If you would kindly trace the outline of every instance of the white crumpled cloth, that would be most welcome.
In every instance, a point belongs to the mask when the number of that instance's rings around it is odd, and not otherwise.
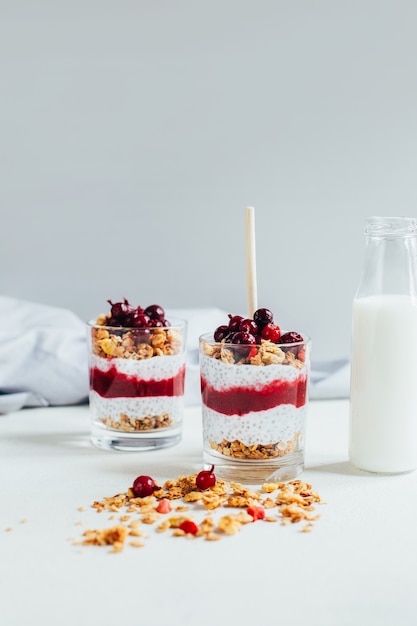
[[[89,387],[86,347],[86,332],[84,323],[73,313],[67,310],[0,296],[0,413],[7,413],[25,407],[74,404],[86,401]]]
[[[333,360],[322,362],[319,361],[315,362],[313,358],[311,370],[309,390],[309,395],[310,399],[329,399],[348,398],[350,394],[350,361],[347,359]]]
[[[0,414],[16,411],[24,407],[71,405],[87,402],[89,384],[86,339],[86,324],[69,310],[11,298],[0,295]],[[198,339],[201,334],[211,331],[217,326],[226,322],[227,312],[215,308],[205,309],[167,309],[167,317],[187,319],[188,323],[187,352],[187,369],[185,385],[185,404],[194,405],[200,403],[200,384],[198,346]],[[310,385],[310,399],[349,397],[349,362],[345,360],[313,364]]]

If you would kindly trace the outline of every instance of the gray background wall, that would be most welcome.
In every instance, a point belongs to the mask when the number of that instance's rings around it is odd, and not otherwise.
[[[134,0],[0,1],[0,125],[1,293],[69,308],[85,319],[105,309],[105,299],[126,296],[136,304],[158,302],[167,307],[220,307],[235,313],[246,313],[244,207],[255,205],[259,304],[272,308],[280,324],[312,334],[316,359],[349,356],[351,303],[362,266],[364,220],[370,214],[416,215],[417,3],[412,0],[287,0]]]

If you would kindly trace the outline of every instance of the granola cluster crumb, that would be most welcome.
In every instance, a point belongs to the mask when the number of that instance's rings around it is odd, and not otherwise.
[[[269,340],[262,340],[259,348],[255,350],[255,353],[252,357],[250,351],[247,356],[243,356],[239,350],[233,350],[228,343],[222,340],[221,345],[206,342],[202,345],[205,355],[229,364],[243,365],[246,364],[258,366],[265,366],[273,364],[278,364],[291,365],[299,369],[303,368],[304,362],[296,358],[290,350],[285,352],[277,345]]]
[[[182,475],[174,480],[168,480],[150,496],[142,497],[135,497],[130,487],[126,493],[120,493],[94,502],[92,506],[98,513],[109,512],[111,521],[118,517],[118,524],[106,529],[91,529],[84,531],[82,540],[74,545],[95,546],[112,546],[111,552],[121,552],[126,544],[135,547],[143,547],[146,534],[143,528],[148,525],[154,525],[157,533],[171,531],[172,537],[201,538],[207,541],[217,541],[226,536],[234,535],[241,531],[242,527],[257,520],[267,523],[281,521],[282,525],[306,522],[300,532],[307,533],[311,531],[313,524],[319,517],[315,512],[315,505],[322,503],[320,496],[313,490],[310,484],[297,479],[289,482],[264,483],[258,491],[236,482],[226,482],[218,478],[215,485],[203,491],[199,490],[196,485],[197,473],[186,476]],[[173,501],[172,508],[168,506],[166,515],[158,511],[158,506],[161,501]],[[258,512],[263,509],[268,510],[269,514],[253,516],[253,510]],[[191,526],[195,529],[191,534],[183,529]]]
[[[168,413],[165,412],[159,415],[150,415],[140,418],[130,417],[124,413],[121,412],[118,420],[112,417],[100,418],[100,420],[107,428],[124,432],[135,432],[169,427],[173,422]]]
[[[284,456],[296,450],[298,442],[301,433],[297,431],[292,439],[286,442],[282,441],[269,444],[256,444],[247,446],[242,442],[238,440],[230,441],[224,439],[219,443],[210,440],[211,448],[226,456],[240,459],[261,460],[280,457]]]
[[[112,552],[120,552],[123,548],[126,537],[128,534],[128,528],[122,525],[118,525],[107,529],[99,530],[86,530],[84,533],[84,538],[83,545],[96,545],[101,546],[108,545],[112,545]]]
[[[157,327],[144,330],[127,329],[106,327],[107,317],[101,314],[96,321],[96,327],[91,328],[92,338],[92,348],[95,355],[104,358],[123,358],[139,360],[147,359],[157,356],[171,356],[180,353],[182,347],[180,330],[176,328],[170,328],[166,329]]]

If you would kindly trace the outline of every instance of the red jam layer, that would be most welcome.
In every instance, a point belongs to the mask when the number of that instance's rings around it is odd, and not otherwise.
[[[307,377],[300,377],[293,381],[279,380],[266,384],[260,388],[240,387],[233,387],[223,390],[217,390],[207,383],[208,382],[201,376],[202,403],[207,407],[219,413],[226,415],[236,415],[241,416],[250,412],[255,412],[268,410],[287,403],[299,408],[306,404],[307,390]]]
[[[103,371],[97,368],[90,368],[90,389],[96,392],[101,396],[105,398],[120,398],[172,396],[182,396],[184,392],[185,366],[182,367],[177,374],[173,377],[161,380],[145,380],[118,372],[116,367],[112,366],[108,371]]]

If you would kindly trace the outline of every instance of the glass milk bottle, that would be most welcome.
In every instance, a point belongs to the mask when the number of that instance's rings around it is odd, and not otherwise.
[[[349,443],[349,457],[352,464],[362,470],[379,473],[398,473],[412,470],[417,467],[417,219],[404,217],[369,217],[366,224],[366,246],[363,273],[353,304]]]

